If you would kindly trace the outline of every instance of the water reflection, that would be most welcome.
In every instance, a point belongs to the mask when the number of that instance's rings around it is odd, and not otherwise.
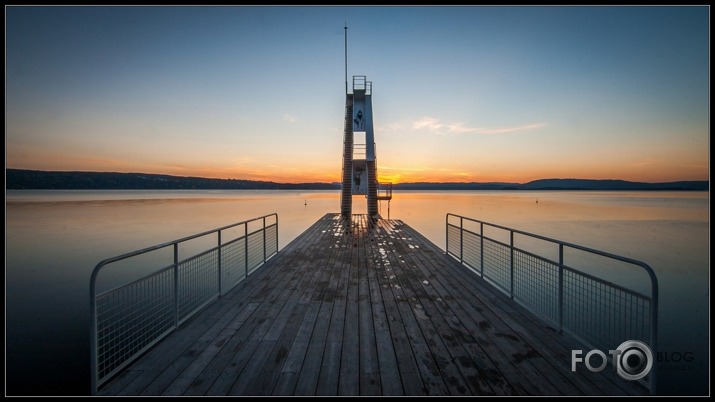
[[[326,213],[339,211],[339,191],[8,191],[6,198],[6,345],[8,395],[87,395],[89,388],[89,294],[89,274],[96,264],[106,258],[274,212],[279,214],[279,248],[283,247]],[[695,360],[684,370],[661,371],[659,392],[669,394],[706,394],[708,381],[709,193],[528,192],[396,192],[390,206],[390,218],[402,220],[419,231],[441,248],[445,247],[445,215],[450,212],[606,251],[646,262],[656,270],[660,282],[661,350],[673,352],[695,352]],[[353,202],[353,213],[366,213],[365,197],[355,196]],[[526,249],[543,249],[541,242],[518,239]],[[210,238],[198,242],[195,247],[200,248],[214,241]],[[387,204],[382,202],[379,209],[386,216]],[[120,269],[107,274],[122,276]]]

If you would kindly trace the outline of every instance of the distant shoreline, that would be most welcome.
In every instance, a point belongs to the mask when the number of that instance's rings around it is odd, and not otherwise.
[[[341,183],[286,183],[233,179],[219,179],[136,173],[46,171],[18,169],[6,169],[6,190],[53,190],[88,190],[92,189],[105,190],[272,190],[340,190]],[[634,182],[622,180],[567,179],[541,179],[522,184],[494,182],[482,183],[435,183],[427,182],[394,184],[393,190],[487,190],[560,191],[709,191],[709,181],[682,181],[657,183]]]

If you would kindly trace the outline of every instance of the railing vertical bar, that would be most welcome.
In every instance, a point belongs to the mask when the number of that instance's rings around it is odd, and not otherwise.
[[[92,395],[95,395],[98,387],[98,353],[97,349],[98,345],[98,336],[97,332],[98,328],[97,317],[96,290],[96,275],[99,269],[95,269],[91,275],[90,284],[90,352],[91,376],[90,381]]]
[[[262,220],[263,228],[262,227],[263,247],[263,262],[267,261],[266,260],[266,222],[265,215]]]
[[[222,241],[221,230],[217,230],[218,240],[218,246],[217,244],[218,257],[217,261],[218,267],[218,295],[220,298],[223,294],[222,279]]]
[[[558,283],[558,317],[559,333],[563,333],[563,301],[564,297],[563,276],[563,268],[564,264],[563,257],[563,244],[559,244],[559,260]]]
[[[248,275],[248,270],[249,262],[248,258],[249,254],[248,251],[248,223],[244,223],[244,251],[245,261],[244,268],[245,268],[244,273],[244,277],[245,279]]]
[[[480,272],[483,279],[484,277],[484,226],[483,222],[480,222]]]
[[[277,253],[279,249],[278,232],[279,234],[278,220],[278,216],[279,215],[275,214],[275,223],[276,227],[275,242],[275,247],[276,253]]]
[[[450,214],[448,213],[447,212],[445,219],[445,254],[449,255],[449,218]]]
[[[651,312],[651,346],[654,357],[657,356],[658,350],[657,340],[658,326],[658,292],[659,294],[657,279],[653,271],[649,270],[652,285]],[[655,395],[657,390],[657,364],[653,364],[652,369],[649,375],[650,389],[651,394]]]
[[[178,261],[178,243],[173,243],[173,257],[174,261],[173,265],[174,281],[174,328],[178,328],[179,316],[179,284]]]
[[[464,264],[463,263],[464,261],[463,258],[463,235],[464,231],[463,224],[463,219],[464,218],[460,217],[460,248],[459,246],[460,253],[459,255],[460,259],[460,263]]]
[[[514,298],[514,231],[510,229],[510,295],[513,300]]]

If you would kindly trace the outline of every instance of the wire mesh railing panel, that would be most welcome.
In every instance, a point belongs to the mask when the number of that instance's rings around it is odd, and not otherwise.
[[[265,216],[237,223],[170,242],[135,251],[101,261],[92,272],[90,280],[90,326],[91,390],[94,394],[99,387],[133,361],[146,350],[174,330],[180,324],[213,300],[232,288],[252,270],[264,263],[266,259],[278,252],[278,214],[271,214]],[[99,272],[108,265],[119,262],[130,265],[139,258],[157,250],[173,250],[173,261],[171,265],[154,273],[109,291],[97,293],[97,280]],[[216,237],[216,246],[179,262],[179,245],[194,250],[188,244],[197,239],[206,239],[208,235]],[[248,236],[242,235],[223,244],[222,233],[247,233],[252,231]]]
[[[173,272],[171,267],[132,283],[97,296],[97,371],[100,378],[108,376],[121,367],[128,358],[140,352],[163,334],[173,329],[174,323],[174,299]]]
[[[520,250],[514,250],[514,298],[533,311],[557,323],[559,318],[558,296],[559,292],[559,264]]]
[[[561,330],[567,331],[589,346],[603,350],[612,350],[628,340],[648,341],[653,352],[657,354],[657,336],[658,284],[654,271],[643,262],[593,249],[453,214],[446,214],[446,254],[455,258],[478,274],[482,272],[485,279],[537,315],[548,320]],[[615,283],[567,266],[564,260],[564,249],[578,252],[605,261],[601,267],[604,273],[621,266],[642,269],[649,276],[651,293],[650,297]],[[515,234],[519,235],[518,240],[529,245],[539,244],[538,252],[515,247]],[[656,365],[647,376],[651,392],[656,388]],[[477,228],[479,234],[463,228],[468,227]],[[629,270],[627,275],[620,275],[622,281],[634,272]],[[489,237],[483,231],[488,226]],[[553,260],[553,255],[558,255],[558,261]],[[491,238],[492,234],[503,241]]]
[[[484,277],[492,281],[508,293],[509,293],[511,277],[510,274],[510,251],[509,246],[492,240],[488,238],[484,238],[484,268],[483,266]]]
[[[481,236],[468,231],[463,231],[463,240],[462,238],[463,246],[462,253],[463,263],[477,273],[481,275]]]
[[[246,263],[245,242],[243,238],[239,238],[223,246],[221,250],[222,276],[222,282],[224,289],[230,289],[244,278],[246,277]]]
[[[249,273],[259,266],[263,262],[264,252],[264,240],[262,232],[255,232],[248,235],[248,258],[247,269]]]
[[[179,321],[183,320],[196,310],[219,294],[218,277],[218,251],[215,249],[191,258],[181,263],[178,268],[179,275],[178,289],[179,287]]]
[[[571,269],[565,269],[563,277],[564,295],[564,307],[563,328],[576,335],[595,347],[605,350],[614,348],[625,340],[648,340],[650,336],[650,299],[636,293],[612,286],[604,281],[582,274]]]
[[[447,226],[447,252],[452,255],[458,258],[460,257],[460,228],[449,224]]]
[[[266,246],[266,257],[270,257],[278,251],[278,245],[276,240],[277,238],[277,225],[272,225],[265,228]]]

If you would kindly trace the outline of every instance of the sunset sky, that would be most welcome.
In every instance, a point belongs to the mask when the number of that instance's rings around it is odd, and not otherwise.
[[[541,178],[620,179],[651,182],[709,179],[709,7],[166,7],[34,7],[6,6],[6,168],[50,170],[133,172],[285,182],[340,182],[344,110],[344,24],[348,25],[348,76],[365,75],[373,84],[373,106],[378,168],[381,181],[508,182],[522,183]]]

